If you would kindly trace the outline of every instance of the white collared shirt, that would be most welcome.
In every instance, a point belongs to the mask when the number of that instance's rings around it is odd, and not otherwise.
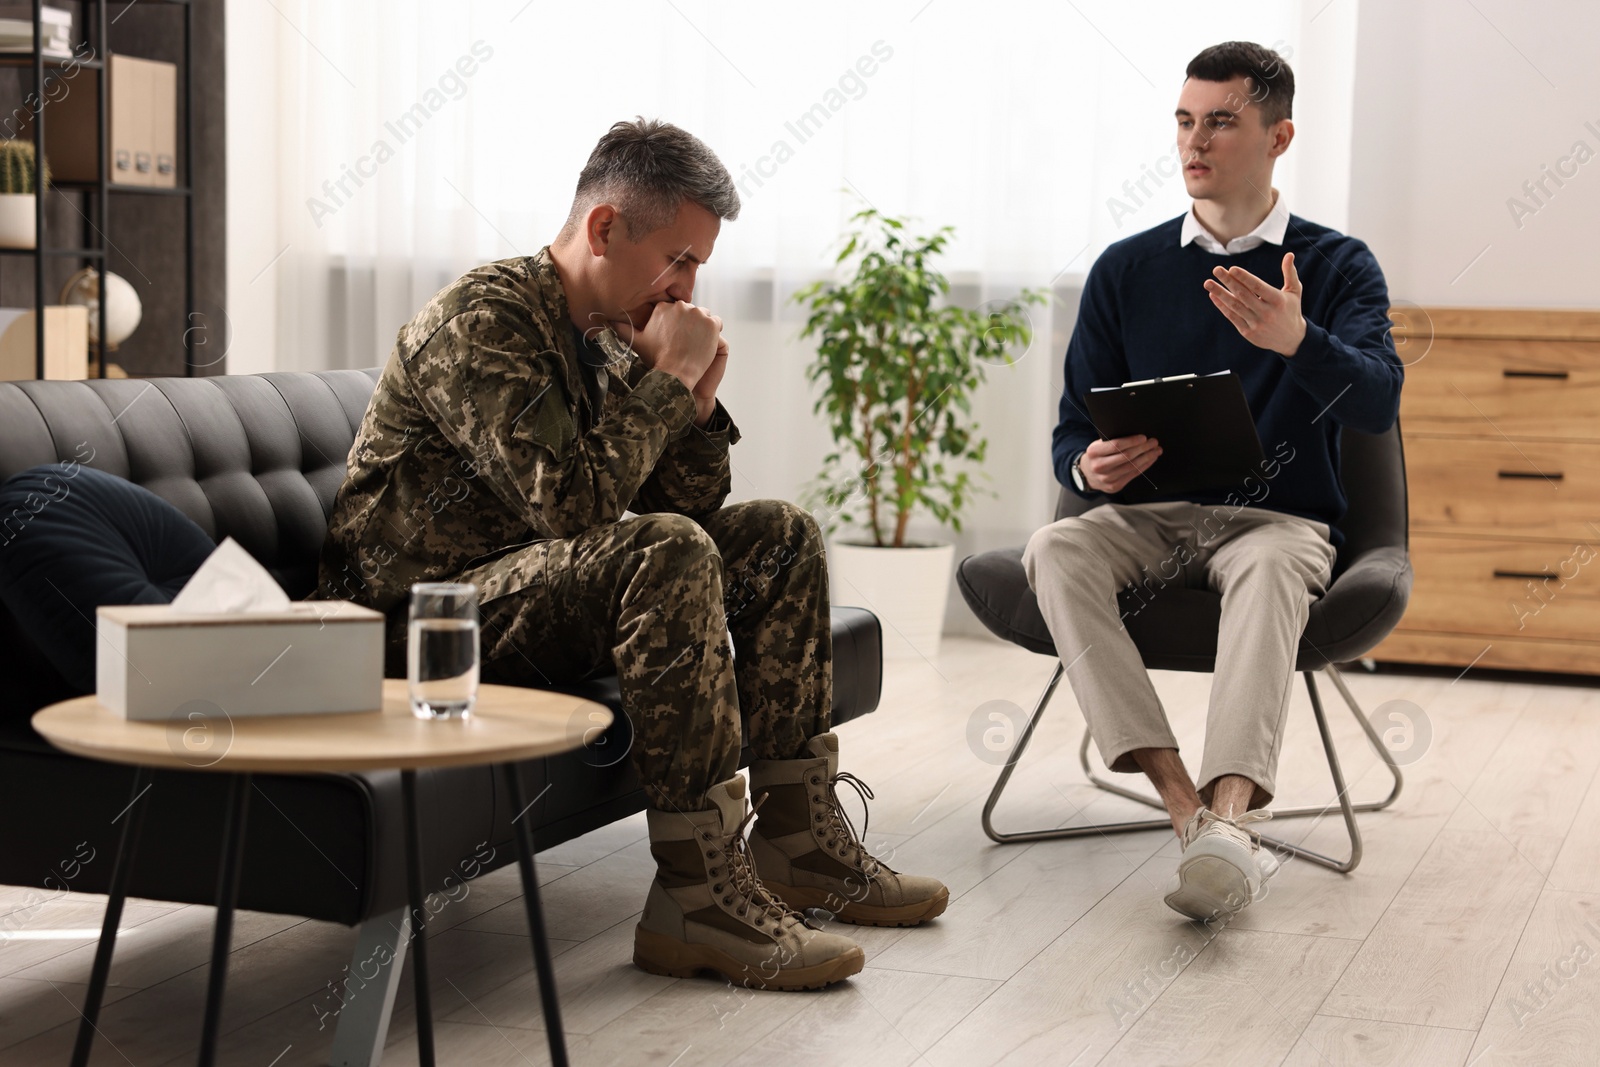
[[[1249,233],[1231,240],[1224,246],[1198,220],[1193,207],[1185,214],[1180,236],[1180,248],[1194,240],[1204,250],[1217,255],[1232,255],[1249,251],[1266,243],[1282,246],[1287,230],[1290,216],[1283,196],[1274,188],[1274,205],[1260,224]]]

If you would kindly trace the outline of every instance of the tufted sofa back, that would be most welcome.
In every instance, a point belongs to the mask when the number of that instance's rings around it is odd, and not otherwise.
[[[292,597],[305,597],[315,586],[317,561],[336,492],[344,476],[347,457],[379,373],[376,369],[191,378],[0,382],[0,481],[32,466],[72,460],[141,484],[179,508],[217,541],[230,535],[274,573]]]

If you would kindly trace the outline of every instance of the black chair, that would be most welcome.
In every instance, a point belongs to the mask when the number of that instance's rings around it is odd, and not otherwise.
[[[1413,578],[1407,552],[1408,518],[1403,450],[1398,424],[1382,435],[1342,431],[1341,466],[1350,506],[1341,526],[1345,535],[1327,593],[1312,604],[1295,666],[1303,674],[1351,844],[1350,857],[1343,861],[1264,835],[1263,842],[1341,873],[1356,869],[1363,852],[1355,813],[1385,809],[1400,795],[1401,771],[1354,698],[1335,665],[1356,660],[1381,642],[1403,615]],[[1122,595],[1125,623],[1148,669],[1213,672],[1222,597],[1208,589],[1166,588],[1142,606],[1130,592]],[[997,636],[1036,653],[1057,657],[1054,643],[1027,582],[1020,547],[968,556],[958,568],[957,583],[972,612]],[[1345,700],[1372,745],[1393,776],[1393,787],[1382,801],[1352,804],[1313,676],[1323,670]],[[1033,841],[1171,827],[1168,818],[1006,833],[995,830],[991,815],[1066,670],[1060,659],[1007,760],[982,812],[983,829],[996,842]],[[1089,763],[1090,734],[1086,729],[1078,754],[1090,782],[1102,789],[1164,811],[1160,801],[1109,782],[1094,772]],[[1063,488],[1057,505],[1056,519],[1080,514],[1094,505]],[[1326,814],[1333,804],[1274,812],[1276,818]]]

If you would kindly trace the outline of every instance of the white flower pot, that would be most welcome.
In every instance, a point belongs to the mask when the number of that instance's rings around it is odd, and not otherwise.
[[[36,198],[34,194],[0,194],[0,247],[16,249],[31,249],[36,247],[36,231],[35,224]]]
[[[888,548],[834,541],[830,543],[831,600],[833,604],[866,607],[882,621],[885,658],[938,657],[955,547],[951,544],[918,545],[914,547]]]

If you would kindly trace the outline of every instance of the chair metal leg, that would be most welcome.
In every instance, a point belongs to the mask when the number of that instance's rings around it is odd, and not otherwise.
[[[982,812],[982,827],[991,840],[1002,843],[1078,837],[1096,833],[1112,833],[1165,827],[1170,830],[1171,823],[1168,819],[1027,831],[1003,832],[996,830],[992,821],[993,811],[1048,704],[1065,674],[1065,666],[1058,661],[1052,676],[1037,701],[1029,719],[1002,769]],[[1117,787],[1107,785],[1114,792],[1124,792]],[[1086,733],[1083,745],[1086,752],[1088,737]],[[1138,795],[1124,794],[1142,800]]]
[[[1317,725],[1337,793],[1337,802],[1321,807],[1304,807],[1274,812],[1274,819],[1326,815],[1336,804],[1344,819],[1351,843],[1350,857],[1342,861],[1277,838],[1262,836],[1263,842],[1317,864],[1344,873],[1354,870],[1361,860],[1362,844],[1354,814],[1386,809],[1398,798],[1403,784],[1401,770],[1365,716],[1337,669],[1330,663],[1323,668],[1345,700],[1373,748],[1388,769],[1394,784],[1384,800],[1352,804],[1312,671],[1303,672]],[[993,827],[992,813],[1049,702],[1066,671],[1059,661],[987,800],[982,815],[983,830],[992,839],[1000,843],[1047,840],[1155,829],[1172,829],[1169,818],[1001,833]],[[1094,772],[1089,759],[1090,734],[1086,729],[1079,748],[1079,759],[1089,781],[1100,789],[1163,811],[1161,800],[1113,783]]]
[[[1363,712],[1337,668],[1330,664],[1325,669],[1331,680],[1342,696],[1366,735],[1373,750],[1377,753],[1388,769],[1392,778],[1391,791],[1385,799],[1379,802],[1354,806],[1356,811],[1372,811],[1385,809],[1394,803],[1403,789],[1403,774],[1393,756]]]
[[[1341,861],[1277,838],[1262,836],[1263,842],[1319,865],[1344,873],[1354,870],[1361,860],[1363,849],[1361,836],[1340,763],[1332,740],[1312,671],[1306,671],[1304,675],[1317,726],[1326,753],[1339,807],[1345,823],[1350,844],[1349,858]],[[1274,813],[1274,817],[1325,814],[1328,808],[1319,809],[1309,808],[1295,809],[1282,813]]]

